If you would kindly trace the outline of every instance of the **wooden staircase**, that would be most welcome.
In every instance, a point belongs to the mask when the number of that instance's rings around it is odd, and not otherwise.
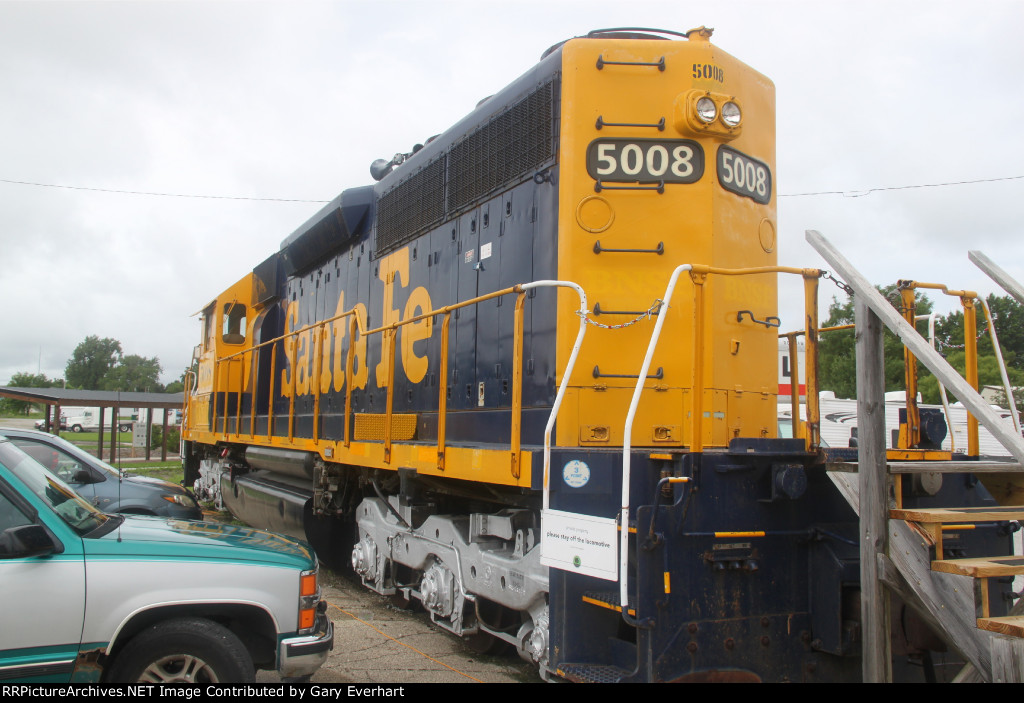
[[[1024,637],[1024,616],[991,617],[989,598],[988,579],[1024,575],[1024,556],[1017,555],[958,559],[945,559],[942,536],[943,529],[959,525],[973,527],[974,523],[983,522],[1018,521],[1024,520],[1024,506],[1000,506],[992,507],[914,509],[890,509],[890,519],[916,523],[932,540],[935,559],[931,561],[930,568],[934,572],[965,576],[978,581],[978,587],[974,589],[979,601],[976,607],[977,627],[984,630],[1016,637]]]
[[[989,618],[987,588],[980,587],[991,577],[1024,573],[1018,557],[975,558],[966,560],[944,559],[942,527],[966,523],[1017,520],[1024,516],[1024,507],[1013,506],[961,509],[904,510],[901,505],[890,505],[889,478],[910,468],[887,462],[885,433],[882,325],[894,332],[917,361],[923,363],[1017,460],[1006,469],[1020,473],[1024,464],[1024,442],[1019,431],[1004,425],[973,386],[962,378],[895,309],[820,233],[808,230],[807,239],[848,284],[855,294],[859,450],[856,473],[830,472],[830,476],[860,516],[863,671],[865,682],[891,681],[891,667],[888,601],[883,584],[920,612],[935,631],[972,664],[976,676],[985,681],[1024,681],[1024,644],[1020,601],[1014,607],[1009,618]],[[1024,304],[1024,288],[974,251],[969,258]],[[937,462],[928,470],[961,473],[971,471],[971,462]],[[967,680],[971,673],[965,671],[957,680]]]
[[[978,522],[1024,520],[1024,506],[992,506],[980,508],[889,509],[887,535],[888,550],[877,555],[879,580],[917,613],[954,650],[970,663],[969,669],[961,673],[963,680],[1000,681],[1024,681],[1024,600],[1018,601],[1007,617],[990,617],[987,578],[1024,575],[1024,557],[1016,556],[958,559],[942,559],[942,528],[956,526],[965,529]],[[830,464],[829,476],[859,515],[860,505],[856,464]],[[964,473],[967,462],[937,462],[934,471]],[[889,464],[889,474],[899,473],[900,465]],[[1020,470],[1020,465],[1008,463],[1007,468]]]

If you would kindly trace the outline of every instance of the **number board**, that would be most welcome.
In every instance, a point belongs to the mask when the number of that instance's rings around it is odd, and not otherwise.
[[[717,160],[718,180],[722,187],[738,195],[750,198],[761,204],[767,204],[771,201],[772,187],[770,168],[764,163],[729,147],[719,146]]]
[[[597,139],[588,146],[586,163],[588,174],[597,181],[606,182],[693,183],[701,179],[704,172],[704,152],[699,143],[691,140],[656,139]]]

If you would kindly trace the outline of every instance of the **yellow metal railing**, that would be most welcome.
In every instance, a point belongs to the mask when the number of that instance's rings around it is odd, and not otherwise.
[[[275,370],[270,376],[266,440],[274,438],[274,406],[278,343],[310,333],[314,342],[313,372],[309,380],[314,398],[312,441],[319,443],[321,433],[320,402],[323,378],[323,345],[331,324],[349,318],[349,338],[345,372],[346,379],[343,445],[348,448],[351,444],[353,368],[357,344],[355,337],[366,338],[380,333],[383,339],[382,348],[391,350],[387,357],[387,390],[383,436],[385,464],[391,462],[395,358],[400,348],[396,342],[399,327],[441,316],[441,343],[438,388],[437,468],[441,471],[445,469],[449,330],[451,313],[459,309],[504,296],[515,294],[513,341],[513,375],[511,387],[510,469],[513,477],[519,478],[521,469],[522,393],[522,378],[525,290],[521,284],[367,330],[357,307],[215,360],[213,371],[213,403],[211,412],[210,431],[226,440],[230,438],[227,398],[232,391],[224,390],[224,415],[219,412],[218,396],[220,380],[231,375],[236,364],[238,369],[235,397],[234,438],[241,438],[243,396],[249,396],[249,439],[256,438],[255,430],[259,356],[269,345],[271,357],[270,368]],[[288,356],[291,368],[286,395],[289,399],[287,439],[294,440],[296,385],[295,351]],[[248,354],[253,381],[249,389],[245,389],[244,361]]]
[[[693,375],[693,391],[694,405],[691,421],[691,451],[698,452],[703,450],[703,359],[704,337],[704,286],[708,275],[738,276],[776,273],[800,275],[804,282],[805,314],[805,326],[803,330],[782,335],[790,339],[791,365],[796,356],[794,349],[796,336],[805,335],[808,362],[805,372],[807,392],[807,417],[802,434],[809,451],[816,450],[820,442],[817,351],[818,339],[818,283],[824,272],[818,269],[776,266],[727,269],[693,264],[690,268],[690,276],[695,288],[694,299],[695,306],[694,339],[695,359]],[[799,391],[790,398],[796,398],[794,405],[794,437],[796,437],[799,420]],[[793,377],[799,380],[798,367],[791,366]]]
[[[916,289],[940,290],[944,294],[960,298],[964,316],[965,379],[976,391],[979,386],[978,373],[977,330],[975,300],[979,296],[975,291],[951,290],[945,285],[908,280],[901,280],[896,283],[901,296],[902,307],[901,312],[906,320],[912,325],[916,325]],[[917,369],[917,359],[906,345],[904,351],[907,423],[906,438],[901,444],[905,444],[907,448],[916,446],[921,442],[920,425],[920,415],[917,403],[918,386]],[[976,457],[980,454],[979,425],[977,418],[968,412],[968,456]]]
[[[900,295],[900,312],[910,325],[916,325],[916,289],[938,290],[947,295],[959,298],[963,309],[964,324],[965,379],[975,391],[979,388],[978,365],[976,301],[980,299],[976,292],[967,290],[954,290],[943,284],[929,283],[911,280],[899,280],[896,285]],[[905,404],[907,419],[905,430],[901,431],[899,446],[903,451],[916,447],[921,442],[921,431],[920,414],[917,401],[918,389],[917,358],[908,347],[904,345],[904,358]],[[975,415],[968,411],[968,442],[967,455],[974,457],[980,455],[979,422]],[[792,340],[802,332],[796,332],[784,335],[790,339],[791,366],[797,363]],[[852,324],[821,328],[818,332],[827,332],[855,328]],[[990,329],[993,323],[987,307],[983,305]],[[793,416],[797,418],[797,402],[793,401]]]

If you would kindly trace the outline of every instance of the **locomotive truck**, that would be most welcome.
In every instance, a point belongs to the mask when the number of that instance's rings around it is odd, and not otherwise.
[[[186,480],[248,523],[307,539],[326,563],[350,563],[365,587],[422,606],[437,624],[481,648],[510,643],[547,678],[586,681],[844,680],[860,678],[857,517],[826,476],[813,422],[796,439],[777,437],[778,285],[784,275],[803,287],[809,349],[816,338],[819,271],[777,265],[775,90],[770,80],[710,42],[711,30],[702,27],[685,33],[630,28],[601,30],[557,44],[517,80],[485,100],[453,127],[370,169],[376,183],[347,189],[286,238],[280,248],[206,304],[182,428]],[[908,627],[900,642],[918,664],[942,647]],[[960,503],[989,500],[980,484],[946,481]],[[805,369],[811,404],[816,376],[811,353]]]

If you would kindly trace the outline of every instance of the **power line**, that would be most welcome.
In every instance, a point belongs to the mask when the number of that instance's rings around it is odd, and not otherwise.
[[[331,201],[308,199],[214,195],[202,194],[190,194],[126,190],[22,181],[0,178],[0,183],[107,193],[164,197],[249,201],[272,202],[292,202],[323,204]],[[781,198],[794,197],[812,197],[830,195],[840,195],[847,198],[859,198],[878,192],[932,188],[998,182],[1024,179],[1024,175],[1005,177],[897,186],[875,187],[863,190],[837,190],[796,193],[781,193],[777,196]]]
[[[101,188],[32,182],[4,179],[0,179],[0,182],[4,183],[42,187],[122,194],[165,197],[232,200],[253,201],[314,203],[323,204],[331,201],[320,200],[285,198],[268,198],[235,196],[169,193],[161,192],[139,191]]]
[[[940,187],[984,183],[1024,179],[1024,175],[1015,176],[937,183],[882,187],[877,187],[859,191],[824,191],[789,194],[781,194],[777,197],[803,197],[827,195],[841,195],[848,198],[854,198],[863,197],[876,192]]]

